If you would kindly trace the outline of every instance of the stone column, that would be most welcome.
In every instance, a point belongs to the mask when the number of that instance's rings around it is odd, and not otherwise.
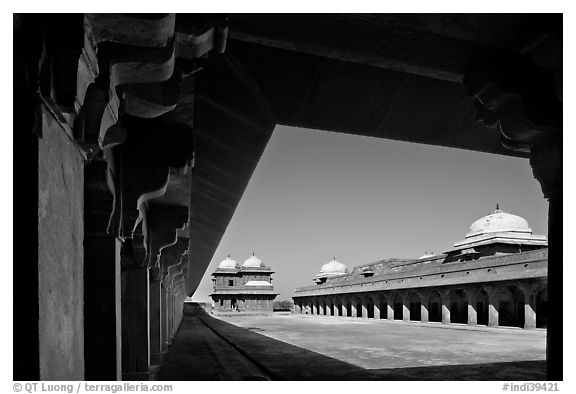
[[[161,281],[153,277],[155,275],[150,275],[149,303],[150,317],[150,361],[151,365],[157,365],[161,364],[162,352],[161,328],[162,318],[160,303],[161,305]]]
[[[498,327],[499,323],[499,316],[498,311],[495,304],[491,302],[489,303],[488,312],[489,316],[488,317],[488,326],[493,327]]]
[[[448,304],[449,301],[448,296],[448,292],[444,292],[441,296],[441,300],[442,304],[441,309],[442,307],[442,324],[450,324],[451,322],[450,310]]]
[[[394,310],[393,305],[388,298],[387,303],[387,320],[394,320]]]
[[[319,310],[319,315],[325,315],[326,311],[326,306],[324,302],[322,300],[319,305],[320,311]]]
[[[485,289],[488,296],[488,326],[493,327],[499,327],[499,323],[498,302],[499,302],[497,294],[495,289],[487,288]]]
[[[428,301],[428,297],[421,294],[420,293],[421,305],[421,309],[420,307],[421,313],[421,322],[428,323],[429,321]]]
[[[351,303],[351,308],[352,314],[351,312],[351,317],[356,318],[357,316],[357,307],[353,300]]]
[[[524,328],[529,329],[536,328],[536,314],[535,309],[536,311],[535,295],[525,291],[524,310],[525,317]]]
[[[342,303],[342,312],[341,316],[346,317],[347,317],[348,310],[347,309],[347,304],[345,300],[343,300]]]
[[[84,237],[84,329],[84,345],[85,379],[92,380],[116,381],[122,379],[121,344],[121,295],[120,272],[120,243],[115,237],[90,235]]]
[[[161,337],[161,348],[163,354],[167,352],[168,348],[167,334],[168,332],[168,313],[167,292],[165,279],[161,282],[160,291],[160,304],[161,326],[161,331],[160,329]]]
[[[563,380],[562,364],[563,356],[563,263],[563,170],[562,127],[556,133],[547,133],[536,139],[531,148],[530,164],[535,178],[540,184],[544,197],[549,201],[548,216],[548,279],[551,284],[548,288],[548,303],[556,313],[550,312],[547,327],[547,380]]]
[[[466,293],[468,297],[467,316],[467,324],[473,326],[477,325],[477,312],[475,303],[474,290],[469,288],[470,289],[466,289]]]
[[[368,309],[367,304],[368,306],[368,300],[367,298],[363,298],[362,300],[361,298],[362,317],[364,319],[368,319]]]
[[[375,301],[373,308],[374,313],[373,318],[376,319],[380,319],[380,305],[378,300]]]
[[[403,317],[403,321],[410,321],[411,315],[409,307],[408,299],[408,295],[407,294],[403,294],[405,295],[402,298],[402,307]]]
[[[122,376],[123,380],[148,380],[150,363],[149,348],[149,272],[148,268],[134,268],[123,270],[122,275]]]

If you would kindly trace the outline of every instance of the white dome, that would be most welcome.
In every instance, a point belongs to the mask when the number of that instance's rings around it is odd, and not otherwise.
[[[512,232],[527,233],[531,235],[532,231],[527,222],[524,218],[496,209],[494,212],[475,221],[470,227],[469,233],[466,236],[466,238],[482,234],[491,233]]]
[[[229,257],[231,256],[229,256],[219,264],[218,268],[230,269],[234,269],[237,268],[238,263],[234,260]]]
[[[425,254],[418,258],[421,259],[427,258],[435,256],[434,254],[427,252]]]
[[[347,266],[339,262],[334,258],[334,259],[327,263],[322,266],[318,275],[327,274],[332,275],[339,274],[343,274],[347,273]]]
[[[253,254],[253,255],[246,259],[242,265],[243,268],[259,268],[264,267],[264,265],[262,261]]]

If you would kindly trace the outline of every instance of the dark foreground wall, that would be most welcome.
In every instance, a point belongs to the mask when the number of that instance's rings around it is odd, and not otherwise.
[[[42,135],[39,139],[38,186],[38,195],[39,329],[40,380],[84,380],[83,311],[83,165],[81,156],[66,133],[48,112],[44,110],[42,124]]]

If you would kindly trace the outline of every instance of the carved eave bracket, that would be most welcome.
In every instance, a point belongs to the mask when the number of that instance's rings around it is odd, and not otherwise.
[[[172,245],[166,247],[161,250],[160,260],[160,264],[162,272],[162,282],[166,279],[170,269],[180,263],[183,255],[188,248],[189,244],[189,239],[185,238],[179,237],[176,242]]]
[[[107,151],[109,165],[109,177],[111,186],[114,191],[114,209],[110,222],[110,232],[116,234],[122,238],[131,238],[135,227],[146,213],[146,202],[164,195],[167,191],[171,169],[183,169],[189,167],[194,154],[193,138],[191,129],[185,126],[164,121],[160,118],[152,119],[142,119],[126,115],[122,121],[122,125],[127,131],[128,137],[126,142]]]
[[[198,15],[194,16],[178,16],[186,23],[177,23],[177,16],[173,14],[136,15],[116,14],[85,14],[84,19],[84,47],[78,68],[78,86],[77,91],[79,114],[74,123],[74,134],[78,144],[86,150],[90,159],[101,149],[108,149],[126,141],[127,132],[120,121],[125,114],[145,118],[155,118],[174,110],[179,102],[181,82],[201,68],[197,64],[211,52],[222,53],[226,45],[227,30],[225,18]]]
[[[523,51],[532,55],[515,56],[472,69],[463,81],[468,86],[469,94],[476,100],[478,120],[486,126],[499,128],[502,145],[507,149],[524,153],[528,156],[536,179],[540,182],[544,196],[548,198],[556,193],[562,193],[562,148],[563,114],[561,95],[556,84],[551,82],[556,78],[554,74],[561,70],[561,42],[553,35],[544,35],[525,47]]]
[[[468,87],[470,96],[474,97],[477,105],[477,117],[486,127],[497,127],[501,132],[504,138],[504,142],[523,144],[530,144],[542,135],[552,133],[560,133],[562,126],[562,108],[553,87],[549,82],[549,72],[538,67],[524,57],[514,57],[509,59],[502,59],[497,63],[489,65],[479,66],[468,73],[464,81]]]
[[[158,268],[158,278],[161,274],[160,265],[160,255],[163,249],[169,246],[176,244],[177,240],[177,230],[185,228],[188,221],[188,207],[184,206],[157,204],[150,202],[149,207],[148,214],[150,226],[150,252],[148,264],[152,267]]]

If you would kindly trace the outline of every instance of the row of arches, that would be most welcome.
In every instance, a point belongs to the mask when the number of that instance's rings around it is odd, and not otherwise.
[[[363,293],[352,293],[321,296],[302,296],[294,297],[295,313],[302,314],[410,321],[452,323],[473,325],[500,326],[527,328],[547,328],[547,288],[545,283],[514,281],[514,282],[495,284],[477,284],[463,286],[392,290]]]

